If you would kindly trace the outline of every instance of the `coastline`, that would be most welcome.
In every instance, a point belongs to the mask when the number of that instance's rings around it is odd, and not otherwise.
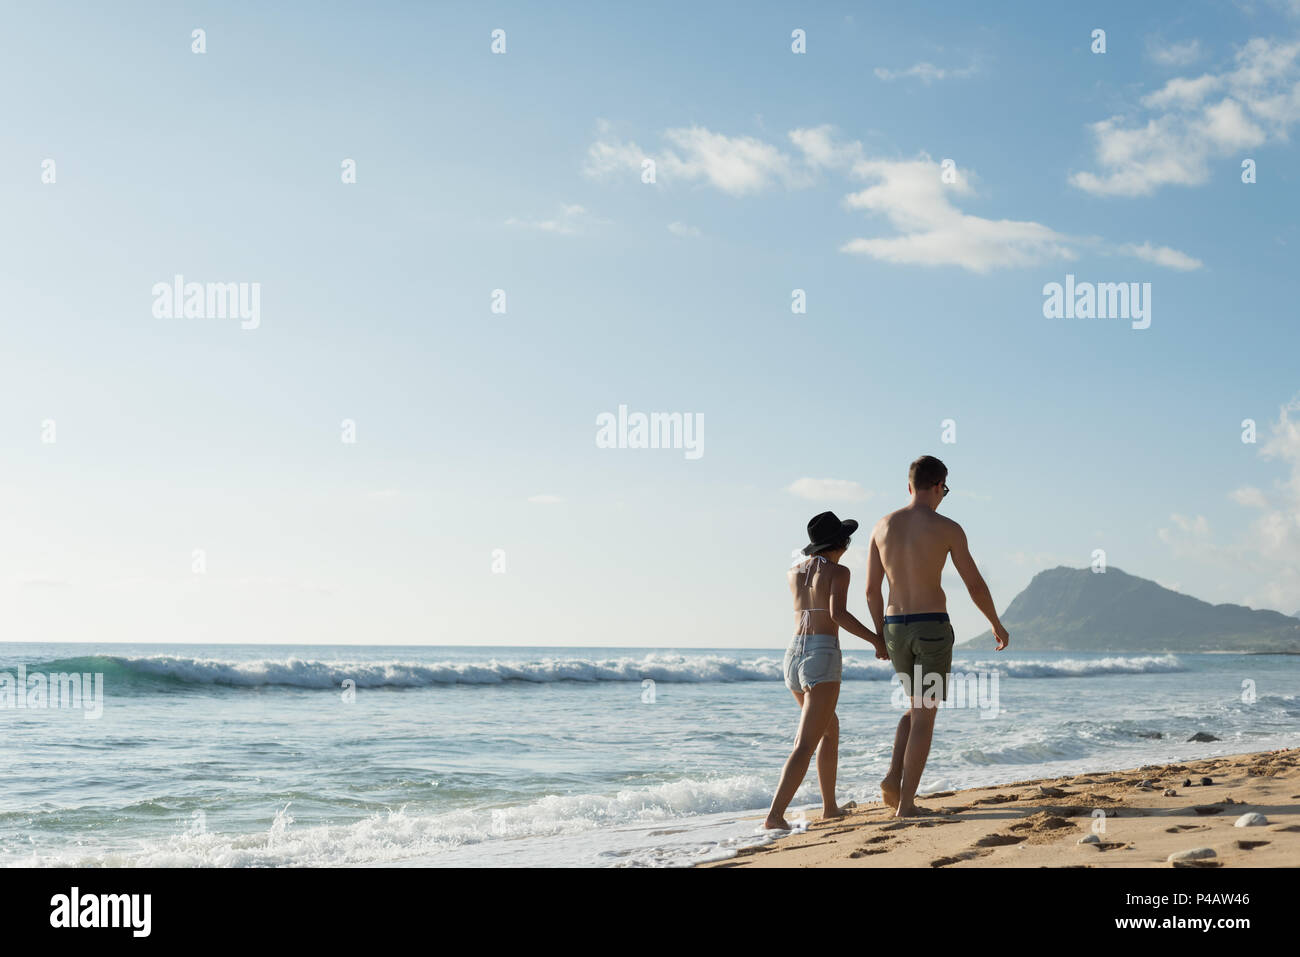
[[[812,822],[807,829],[698,867],[1206,867],[1300,867],[1300,747],[1061,777],[1024,780],[1000,785],[918,795],[918,804],[932,813],[915,819],[897,820],[883,803],[851,808],[846,818]],[[1209,849],[1213,855],[1170,863],[1170,854]],[[1236,826],[1237,820],[1251,812],[1265,815],[1266,825]]]

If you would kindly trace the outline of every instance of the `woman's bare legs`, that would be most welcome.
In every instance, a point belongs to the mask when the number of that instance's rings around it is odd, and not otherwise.
[[[820,788],[823,800],[822,819],[844,817],[847,812],[837,806],[835,795],[835,787],[837,774],[839,725],[837,715],[833,713],[817,749],[817,769]]]
[[[784,766],[778,788],[764,825],[767,829],[790,829],[783,817],[787,807],[803,780],[814,752],[822,741],[833,719],[840,687],[840,682],[821,682],[800,695],[796,692],[796,699],[801,701],[801,718],[793,749]]]

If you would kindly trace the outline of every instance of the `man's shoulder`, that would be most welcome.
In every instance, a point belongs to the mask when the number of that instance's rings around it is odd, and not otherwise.
[[[934,515],[938,523],[938,527],[942,529],[945,535],[951,539],[956,539],[965,534],[960,524],[948,517],[935,512]]]
[[[890,512],[881,517],[875,525],[874,529],[879,530],[889,525],[894,519],[907,511],[907,507],[903,507]]]

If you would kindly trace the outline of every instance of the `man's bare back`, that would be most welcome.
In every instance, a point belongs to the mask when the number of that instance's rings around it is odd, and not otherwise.
[[[1008,646],[1009,637],[996,612],[991,594],[970,552],[965,533],[958,523],[938,513],[937,509],[947,492],[947,485],[941,480],[918,490],[909,482],[910,504],[883,517],[873,529],[868,558],[867,600],[877,631],[883,633],[885,615],[909,615],[947,612],[945,594],[941,586],[942,571],[949,556],[976,606],[990,622],[998,651]],[[888,608],[882,597],[882,585],[887,578],[889,586]],[[945,476],[946,469],[934,459]]]
[[[946,597],[941,586],[941,575],[948,556],[961,530],[957,523],[923,506],[909,505],[881,518],[872,533],[871,549],[877,552],[889,585],[889,602],[885,614],[894,615],[933,612],[946,612]]]

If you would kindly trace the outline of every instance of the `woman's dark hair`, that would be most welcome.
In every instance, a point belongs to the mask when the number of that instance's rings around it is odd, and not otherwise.
[[[810,554],[817,555],[822,553],[836,550],[847,549],[851,541],[851,537],[838,544],[829,544],[817,549]]]

